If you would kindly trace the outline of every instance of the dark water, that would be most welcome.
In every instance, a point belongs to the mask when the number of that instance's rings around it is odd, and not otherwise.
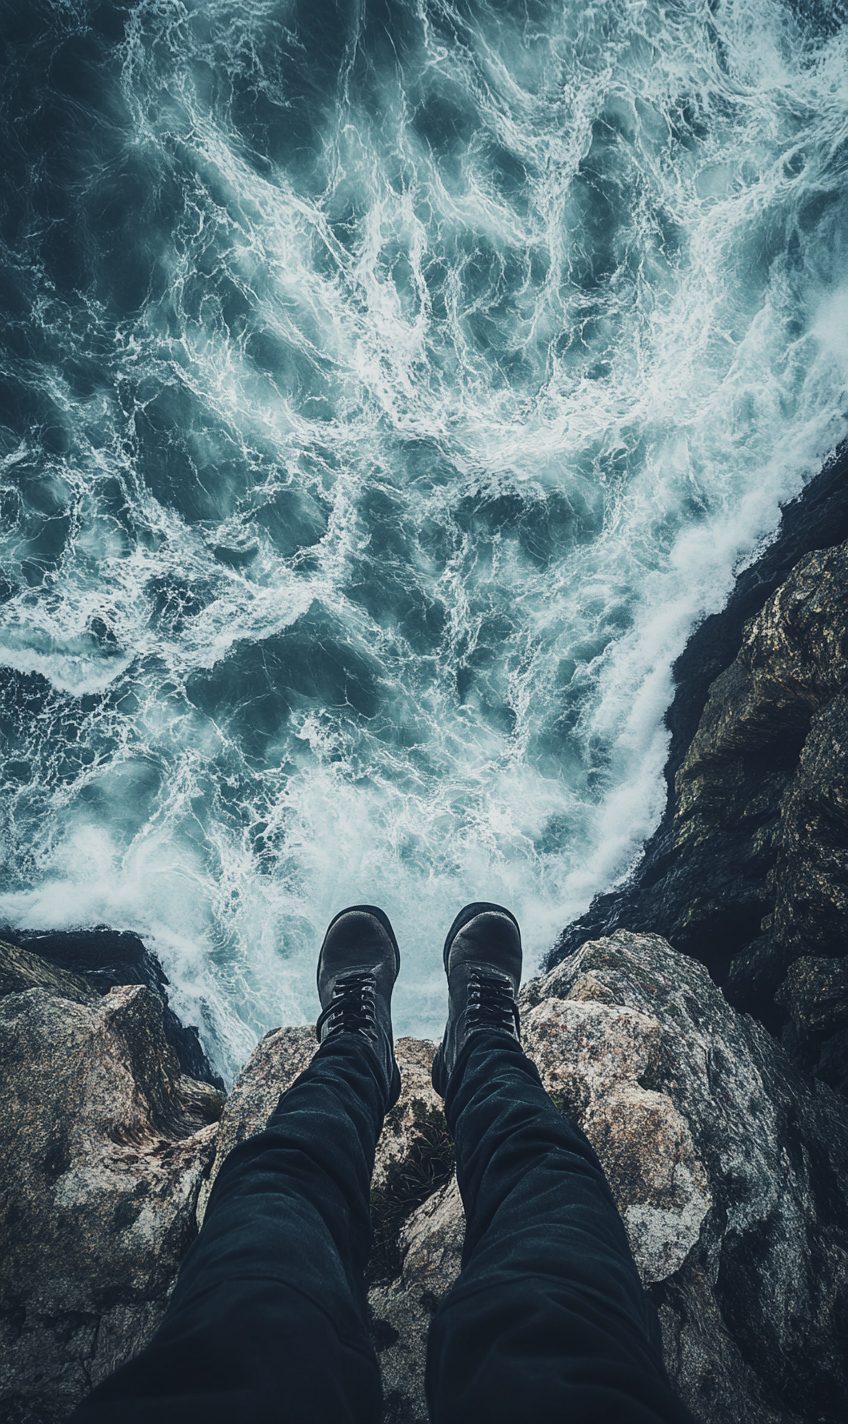
[[[659,815],[670,666],[697,617],[722,605],[735,569],[772,533],[781,501],[799,489],[846,430],[848,367],[848,24],[844,6],[771,0],[518,3],[69,3],[2,5],[4,356],[2,379],[4,866],[0,918],[32,928],[106,922],[147,936],[226,1071],[274,1023],[312,1017],[314,953],[328,915],[351,900],[377,900],[394,916],[405,958],[398,1026],[437,1034],[443,1008],[440,941],[453,912],[470,897],[506,899],[522,916],[531,953],[625,868]]]

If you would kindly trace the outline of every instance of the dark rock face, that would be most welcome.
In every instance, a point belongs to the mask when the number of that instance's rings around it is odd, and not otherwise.
[[[730,903],[752,938],[767,933],[775,974],[803,952],[842,952],[848,887],[846,768],[840,741],[846,709],[842,685],[848,675],[848,544],[806,556],[746,627],[738,658],[713,684],[697,730],[675,778],[673,837],[676,860],[683,866],[690,851],[711,851],[735,868],[736,894],[729,898],[722,882],[692,887],[681,925],[717,923]],[[752,981],[743,959],[730,965],[730,982],[738,998],[744,995]],[[722,954],[736,950],[732,933],[714,951],[720,973]]]
[[[162,1001],[165,1037],[176,1055],[182,1071],[187,1075],[223,1090],[223,1080],[214,1071],[201,1044],[197,1027],[183,1025],[168,1003],[168,981],[158,960],[135,934],[101,927],[86,930],[51,932],[2,930],[2,941],[29,950],[41,958],[82,978],[100,994],[106,994],[110,988],[142,983]]]
[[[703,961],[734,1005],[756,1015],[784,1041],[794,1060],[845,1093],[848,1089],[848,999],[835,1002],[842,979],[829,975],[820,1013],[809,1002],[815,980],[806,974],[803,1010],[795,1002],[797,976],[785,979],[790,966],[798,959],[842,957],[848,943],[848,544],[805,555],[745,627],[737,657],[712,683],[694,735],[678,760],[665,817],[628,884],[595,900],[588,913],[566,929],[548,962],[552,965],[587,939],[621,926],[660,932],[681,950]]]
[[[741,646],[743,630],[747,621],[761,610],[767,600],[805,554],[841,543],[848,537],[848,446],[842,446],[798,497],[784,507],[777,536],[760,558],[740,574],[724,610],[708,617],[695,630],[673,668],[676,693],[665,718],[672,736],[665,774],[670,788],[699,722],[711,683],[735,658]]]
[[[36,987],[51,990],[60,996],[81,1004],[95,1004],[100,996],[84,978],[60,966],[51,964],[46,960],[21,947],[0,941],[0,997],[10,994],[21,993]]]

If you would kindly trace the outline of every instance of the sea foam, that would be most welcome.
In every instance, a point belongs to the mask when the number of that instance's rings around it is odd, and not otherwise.
[[[846,432],[848,42],[842,21],[768,0],[693,3],[329,5],[165,2],[124,9],[55,3],[26,38],[5,105],[16,107],[20,152],[8,162],[17,218],[5,228],[3,259],[13,292],[3,464],[4,876],[0,915],[14,925],[46,929],[103,923],[140,932],[161,956],[180,1012],[198,1024],[219,1067],[231,1075],[262,1031],[315,1016],[314,957],[328,918],[347,902],[378,902],[393,916],[405,961],[396,996],[398,1031],[439,1035],[445,1004],[440,941],[457,908],[474,897],[507,902],[521,918],[531,967],[565,922],[628,869],[661,812],[671,665],[696,621],[723,605],[735,575],[772,536],[781,510]]]

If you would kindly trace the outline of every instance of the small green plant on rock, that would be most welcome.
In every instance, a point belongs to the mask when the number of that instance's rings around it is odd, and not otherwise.
[[[371,1191],[371,1209],[373,1241],[367,1272],[368,1285],[392,1280],[400,1274],[402,1267],[400,1236],[403,1227],[415,1209],[449,1180],[454,1168],[455,1149],[442,1112],[437,1109],[428,1109],[421,1103],[421,1116],[416,1116],[411,1129],[409,1150],[405,1157],[390,1167],[384,1183]]]

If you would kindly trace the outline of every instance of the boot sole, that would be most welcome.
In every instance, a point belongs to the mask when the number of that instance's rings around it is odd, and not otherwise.
[[[448,971],[448,960],[453,941],[462,928],[481,913],[488,912],[494,912],[506,916],[515,926],[520,938],[520,927],[516,918],[510,911],[503,906],[492,902],[472,902],[466,906],[457,914],[448,932],[443,949],[443,961],[446,975]]]
[[[357,904],[346,907],[335,915],[326,928],[324,940],[338,921],[346,915],[354,912],[365,913],[376,919],[387,932],[393,948],[395,963],[395,979],[397,979],[400,966],[400,953],[396,937],[389,918],[383,910],[373,905]],[[319,953],[319,966],[320,964],[320,951]]]

